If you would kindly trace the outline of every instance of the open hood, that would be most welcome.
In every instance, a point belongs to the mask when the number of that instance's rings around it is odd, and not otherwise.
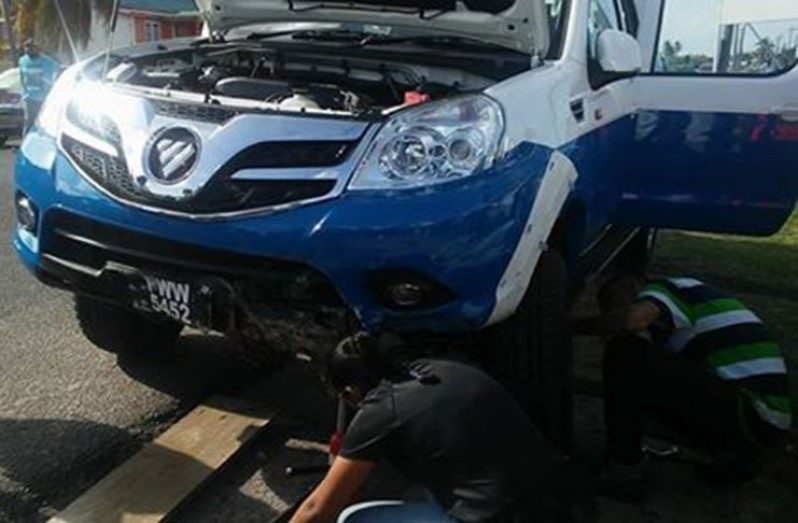
[[[545,55],[548,47],[548,27],[543,0],[362,0],[353,2],[345,0],[195,0],[211,31],[223,30],[250,24],[297,22],[356,23],[403,28],[432,33],[441,33],[477,39],[525,52]]]

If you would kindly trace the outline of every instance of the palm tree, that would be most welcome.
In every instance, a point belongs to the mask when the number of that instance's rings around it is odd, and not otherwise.
[[[18,38],[23,39],[28,36],[34,36],[44,47],[52,49],[63,49],[68,47],[68,39],[59,17],[56,2],[59,2],[71,35],[77,45],[85,45],[89,40],[93,15],[99,14],[102,19],[107,22],[113,9],[114,0],[13,0],[16,15],[15,26]]]
[[[662,71],[666,71],[675,70],[677,67],[677,61],[679,58],[683,47],[680,41],[675,41],[665,40],[662,50],[659,57],[660,60],[659,67]]]
[[[666,40],[662,51],[663,57],[670,61],[674,60],[676,58],[681,54],[683,47],[681,41],[674,41]]]
[[[768,70],[779,69],[781,66],[777,52],[775,43],[769,38],[765,37],[758,40],[756,44],[756,49],[754,55],[755,60],[759,67]]]

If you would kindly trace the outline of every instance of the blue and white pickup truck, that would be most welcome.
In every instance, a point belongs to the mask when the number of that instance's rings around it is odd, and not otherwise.
[[[786,0],[707,0],[698,8],[692,0],[197,0],[209,30],[207,38],[148,44],[121,50],[73,66],[61,76],[17,158],[15,199],[18,221],[13,241],[22,260],[41,281],[75,292],[77,317],[89,339],[112,350],[161,348],[174,342],[185,325],[234,336],[252,346],[321,350],[355,329],[411,335],[490,333],[512,388],[535,387],[548,406],[567,402],[568,338],[566,318],[569,294],[616,258],[625,263],[644,260],[648,230],[669,228],[762,235],[777,231],[794,209],[798,188],[798,73],[795,67],[798,6]]]

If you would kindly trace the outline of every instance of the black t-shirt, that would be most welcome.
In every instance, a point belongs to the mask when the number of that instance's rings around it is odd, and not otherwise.
[[[557,452],[539,433],[518,405],[498,383],[480,370],[457,362],[434,360],[419,360],[409,365],[414,374],[431,378],[392,382],[384,381],[368,393],[345,435],[341,455],[350,459],[372,461],[387,460],[406,475],[429,489],[439,505],[455,519],[468,522],[494,520],[526,506],[542,505],[552,502],[547,486],[552,474],[561,467],[562,461]]]

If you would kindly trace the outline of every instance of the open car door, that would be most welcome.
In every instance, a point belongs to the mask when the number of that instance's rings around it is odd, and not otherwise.
[[[793,211],[798,193],[798,36],[798,0],[636,0],[640,21],[639,37],[645,57],[650,57],[647,72],[635,80],[638,111],[632,145],[626,153],[631,167],[623,175],[621,198],[614,221],[663,228],[673,228],[764,235],[776,232]]]

